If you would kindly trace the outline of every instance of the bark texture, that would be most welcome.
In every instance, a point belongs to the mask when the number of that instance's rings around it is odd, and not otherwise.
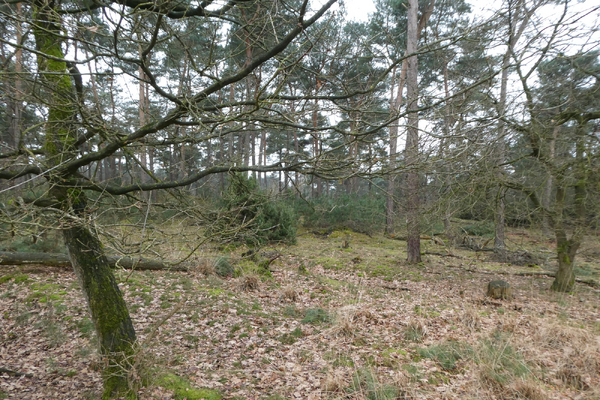
[[[413,111],[408,113],[408,127],[406,145],[406,160],[409,171],[407,175],[407,261],[410,263],[417,263],[421,262],[419,210],[420,203],[419,188],[418,157],[419,134],[418,133],[418,111]],[[416,55],[408,57],[407,80],[407,104],[408,110],[416,110],[418,106],[418,60]],[[418,33],[417,22],[418,0],[409,0],[408,15],[407,42],[407,54],[416,53],[417,47]]]
[[[63,231],[71,262],[88,304],[89,311],[95,326],[101,353],[106,356],[107,365],[103,371],[104,387],[104,400],[128,393],[128,397],[135,397],[129,393],[127,381],[127,368],[133,362],[129,359],[133,354],[133,347],[136,337],[133,325],[125,302],[97,236],[84,226],[76,225]]]

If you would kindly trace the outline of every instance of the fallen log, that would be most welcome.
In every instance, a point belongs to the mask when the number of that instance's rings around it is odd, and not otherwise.
[[[57,267],[71,268],[71,263],[68,255],[57,253],[42,253],[10,252],[0,252],[0,265],[21,265],[38,264]],[[188,271],[189,267],[185,265],[174,265],[155,260],[151,260],[142,258],[138,258],[111,256],[107,256],[108,262],[112,268],[119,268],[141,270],[160,270],[183,271]]]
[[[527,276],[539,276],[554,277],[557,275],[553,272],[542,271],[520,272],[492,271],[479,270],[470,268],[466,268],[461,266],[451,265],[447,265],[446,267],[461,269],[468,272],[475,273],[487,274],[496,275],[504,275]],[[600,282],[590,279],[575,278],[575,282],[583,284],[596,288],[600,288]]]
[[[531,272],[521,272],[515,273],[512,275],[523,276],[540,276],[555,277],[557,273],[551,272],[533,271]],[[576,277],[574,281],[596,288],[600,288],[600,282],[596,281],[593,279],[585,279]]]
[[[450,253],[446,253],[434,252],[426,251],[421,253],[423,254],[421,255],[435,255],[445,257],[447,257],[464,258],[463,256],[457,255]]]

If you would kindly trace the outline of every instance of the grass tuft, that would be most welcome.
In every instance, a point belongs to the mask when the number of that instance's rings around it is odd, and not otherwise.
[[[298,300],[299,296],[296,290],[292,286],[288,286],[282,290],[282,298],[290,301],[295,302]]]
[[[260,287],[261,281],[259,277],[257,275],[253,274],[248,274],[250,275],[244,275],[239,278],[238,287],[243,291],[255,291],[259,289]]]
[[[457,369],[457,363],[462,359],[469,358],[472,354],[472,348],[468,344],[450,340],[444,343],[426,348],[422,348],[418,350],[419,355],[425,358],[436,360],[443,369],[449,371],[453,371]]]
[[[423,322],[418,320],[414,320],[409,322],[407,326],[405,327],[403,336],[407,340],[413,342],[422,342],[424,338],[427,334],[427,329]]]
[[[381,383],[372,369],[367,368],[363,368],[355,371],[352,384],[350,391],[354,393],[361,393],[367,400],[394,400],[402,397],[401,389],[394,385]]]

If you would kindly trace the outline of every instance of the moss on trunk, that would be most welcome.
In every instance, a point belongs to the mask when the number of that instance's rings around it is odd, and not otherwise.
[[[101,352],[106,358],[108,365],[103,372],[106,398],[128,391],[127,379],[127,371],[128,359],[133,353],[133,346],[136,336],[125,302],[97,236],[90,231],[86,226],[77,225],[63,230],[64,236],[72,264],[86,298],[91,316],[95,326]]]
[[[556,274],[555,279],[551,287],[551,290],[561,292],[568,292],[572,291],[575,283],[574,263],[576,252],[580,243],[567,240],[559,240],[557,245],[558,265],[558,270]]]

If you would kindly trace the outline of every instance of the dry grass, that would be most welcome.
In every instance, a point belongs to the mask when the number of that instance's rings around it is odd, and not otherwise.
[[[457,323],[463,326],[469,330],[469,331],[473,332],[477,331],[481,329],[481,318],[478,311],[474,308],[468,304],[464,310],[457,318]]]
[[[555,320],[548,321],[544,320],[538,320],[533,323],[538,324],[538,329],[536,331],[535,341],[543,348],[550,349],[561,348],[565,346],[573,346],[577,347],[585,345],[591,341],[592,337],[589,332],[583,329],[574,327],[566,326]]]
[[[330,332],[335,336],[343,336],[347,337],[356,336],[356,332],[364,328],[367,323],[377,323],[378,321],[376,316],[368,309],[363,306],[349,305],[341,308],[337,311],[334,324]]]
[[[336,393],[343,392],[349,385],[349,381],[346,373],[343,368],[337,368],[327,373],[325,377],[321,381],[321,390],[327,393]]]
[[[288,300],[294,302],[298,301],[299,297],[298,292],[293,288],[294,287],[288,286],[283,289],[281,293],[281,297],[286,300]]]
[[[259,276],[252,274],[243,275],[238,278],[238,288],[243,291],[255,291],[259,289],[261,285],[261,281]]]
[[[200,261],[196,267],[196,270],[201,274],[205,276],[209,276],[216,275],[216,271],[215,268],[214,263],[208,260],[205,259]]]
[[[529,350],[531,357],[540,365],[549,368],[555,372],[555,376],[566,385],[576,390],[589,390],[597,385],[600,375],[600,338],[581,328],[567,326],[555,321],[547,321],[537,320],[539,326],[534,337],[532,346]]]
[[[540,384],[534,381],[529,379],[525,380],[518,380],[511,386],[517,399],[538,400],[544,400],[548,399],[548,395],[542,388]]]
[[[428,329],[424,321],[420,319],[412,319],[408,323],[404,329],[404,339],[409,341],[416,342],[422,342],[425,337],[426,337],[428,333]]]

